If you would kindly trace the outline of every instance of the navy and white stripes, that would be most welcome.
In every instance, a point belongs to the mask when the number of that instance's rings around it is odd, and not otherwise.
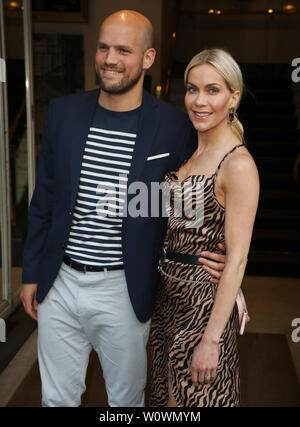
[[[66,251],[66,255],[73,259],[85,264],[101,266],[118,265],[123,265],[122,250],[122,209],[126,200],[127,182],[137,133],[112,130],[103,126],[99,127],[92,126],[89,131],[83,157],[78,191],[69,239]]]

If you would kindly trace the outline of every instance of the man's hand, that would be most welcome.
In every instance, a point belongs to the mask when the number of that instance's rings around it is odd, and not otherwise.
[[[203,264],[203,268],[212,276],[213,276],[210,281],[213,283],[218,284],[221,276],[224,269],[225,263],[225,255],[221,254],[218,254],[206,251],[202,251],[200,255],[206,258],[199,257],[199,261]],[[221,244],[219,242],[218,246],[221,250],[225,252],[225,247]]]
[[[22,302],[25,310],[27,314],[35,320],[37,320],[37,310],[38,304],[36,300],[36,298],[37,284],[23,284],[20,296]]]

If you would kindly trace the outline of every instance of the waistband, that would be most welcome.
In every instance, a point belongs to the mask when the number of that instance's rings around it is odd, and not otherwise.
[[[99,272],[108,271],[119,270],[123,270],[123,267],[119,265],[115,266],[108,266],[104,267],[89,265],[78,262],[64,255],[63,262],[72,268],[78,271],[87,272]]]
[[[199,261],[200,255],[182,254],[182,253],[167,251],[163,248],[161,251],[161,256],[162,260],[163,260],[167,259],[175,262],[179,262],[185,264],[202,265],[203,263]],[[200,256],[203,258],[205,257]]]

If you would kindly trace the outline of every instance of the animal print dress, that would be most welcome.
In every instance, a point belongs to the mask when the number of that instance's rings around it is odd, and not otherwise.
[[[166,257],[161,259],[160,265],[161,281],[158,292],[156,307],[152,319],[151,336],[152,361],[150,405],[162,407],[168,403],[168,378],[170,382],[173,395],[179,407],[225,407],[240,406],[239,360],[238,347],[238,310],[236,304],[219,342],[219,357],[216,377],[208,384],[200,384],[197,388],[193,384],[189,366],[194,349],[199,343],[207,325],[213,306],[217,285],[210,282],[211,276],[200,265],[186,264],[170,260]],[[168,173],[165,177],[165,183],[172,189],[169,206],[169,215],[167,233],[164,245],[164,250],[175,253],[195,255],[202,251],[221,252],[217,247],[218,243],[224,243],[224,231],[225,209],[216,199],[214,187],[217,174],[224,159],[234,150],[244,144],[240,144],[225,155],[214,174],[210,176],[194,175],[188,177],[180,183],[175,172]],[[180,215],[176,211],[179,197],[185,206]],[[197,212],[194,217],[188,213]]]

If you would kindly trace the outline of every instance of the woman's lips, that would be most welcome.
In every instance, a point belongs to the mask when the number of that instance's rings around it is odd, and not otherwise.
[[[196,118],[202,120],[200,119],[205,119],[209,117],[212,113],[210,112],[199,112],[193,111],[193,113]]]

